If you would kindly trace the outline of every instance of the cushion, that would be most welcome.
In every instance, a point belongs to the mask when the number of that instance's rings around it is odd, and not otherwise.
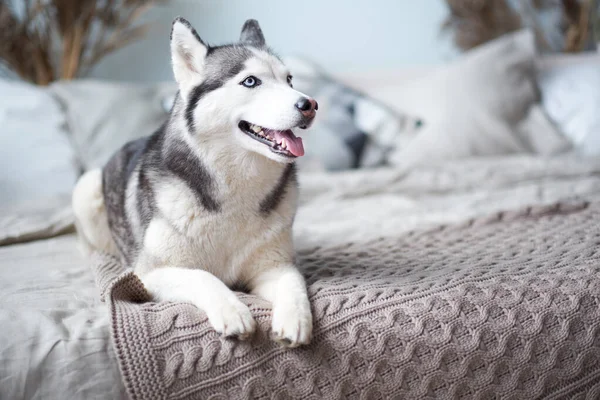
[[[474,49],[455,62],[428,75],[397,84],[383,85],[371,90],[367,88],[367,94],[386,103],[394,109],[423,117],[424,125],[417,136],[408,146],[390,154],[391,162],[398,164],[426,163],[432,160],[441,160],[473,156],[481,156],[525,152],[545,154],[555,154],[569,149],[570,144],[549,121],[543,111],[534,107],[539,104],[538,92],[535,81],[535,60],[536,56],[533,34],[528,31],[520,31],[500,38]]]
[[[586,155],[596,155],[600,154],[600,91],[600,55],[594,53],[576,57],[550,57],[540,62],[539,83],[542,95],[542,102],[545,110],[553,121],[572,142],[577,152]]]
[[[75,163],[75,156],[66,133],[66,122],[59,105],[44,89],[28,84],[12,81],[0,80],[0,171],[0,245],[52,236],[71,229],[73,220],[70,208],[70,194],[78,173]]]
[[[129,141],[152,133],[165,122],[168,114],[164,107],[164,101],[176,91],[174,84],[170,83],[146,84],[135,84],[86,80],[59,82],[52,85],[50,90],[61,103],[66,114],[74,146],[83,169],[87,170],[103,166],[117,149]]]
[[[421,120],[416,116],[392,109],[380,102],[361,93],[329,75],[318,66],[307,60],[295,57],[288,57],[284,61],[294,75],[294,88],[317,99],[319,106],[319,111],[312,128],[301,133],[307,152],[298,162],[303,170],[311,169],[339,170],[362,167],[371,167],[385,164],[389,152],[410,142],[418,132]]]

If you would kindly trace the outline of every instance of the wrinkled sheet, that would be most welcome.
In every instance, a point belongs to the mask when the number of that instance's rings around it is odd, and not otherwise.
[[[105,304],[100,303],[92,275],[87,264],[78,253],[75,235],[71,235],[23,244],[0,247],[0,399],[14,400],[23,399],[56,400],[69,399],[119,399],[126,398],[110,340],[108,310]]]
[[[524,205],[547,204],[563,199],[600,197],[600,160],[584,160],[567,157],[548,159],[526,156],[514,156],[493,159],[457,161],[405,171],[391,169],[363,170],[330,174],[300,174],[301,194],[300,205],[295,225],[296,247],[300,250],[316,246],[327,246],[355,240],[363,240],[444,223],[451,223],[500,210],[510,210]],[[109,316],[106,305],[99,302],[89,265],[77,252],[75,235],[70,234],[51,239],[0,247],[0,381],[0,399],[65,399],[122,398],[125,394],[111,344]]]
[[[592,198],[600,195],[600,159],[589,158],[585,159],[568,156],[545,158],[525,155],[473,159],[435,164],[406,170],[398,169],[363,170],[330,174],[300,175],[301,203],[295,223],[296,247],[301,248],[319,245],[336,244],[359,239],[367,239],[440,224],[459,222],[469,218],[502,210],[509,210],[528,205],[543,205],[566,199]]]

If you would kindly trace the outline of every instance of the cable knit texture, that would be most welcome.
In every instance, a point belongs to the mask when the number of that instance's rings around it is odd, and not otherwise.
[[[249,305],[261,329],[250,343],[220,338],[211,328],[204,313],[186,303],[152,303],[139,279],[108,256],[98,255],[94,263],[95,277],[112,314],[112,333],[125,385],[132,400],[167,399],[259,399],[263,398],[324,399],[600,399],[600,203],[571,202],[499,213],[460,224],[329,248],[302,250],[297,259],[306,277],[315,320],[313,344],[292,350],[282,348],[267,339],[272,310],[269,303],[253,296],[240,294],[241,299]]]

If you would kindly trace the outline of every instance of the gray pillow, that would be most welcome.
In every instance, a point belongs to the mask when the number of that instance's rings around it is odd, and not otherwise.
[[[69,129],[81,169],[87,170],[103,166],[114,153],[124,144],[134,139],[152,134],[156,130],[166,121],[168,114],[164,107],[164,101],[176,92],[175,83],[136,84],[109,82],[90,80],[78,80],[52,84],[50,90],[60,102],[67,117]]]
[[[0,245],[50,237],[71,229],[73,220],[70,205],[71,191],[78,174],[74,162],[75,154],[69,142],[66,130],[66,122],[59,105],[45,89],[21,82],[0,80],[0,163]]]

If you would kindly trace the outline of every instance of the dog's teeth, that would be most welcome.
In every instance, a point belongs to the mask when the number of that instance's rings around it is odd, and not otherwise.
[[[252,125],[251,127],[252,131],[255,131],[253,132],[258,133],[262,131],[262,128],[256,125]]]
[[[259,135],[264,137],[265,136],[264,131],[260,130],[261,131],[257,132]]]
[[[285,149],[287,148],[287,144],[285,139],[286,138],[282,139],[281,144],[280,142],[281,147]]]

